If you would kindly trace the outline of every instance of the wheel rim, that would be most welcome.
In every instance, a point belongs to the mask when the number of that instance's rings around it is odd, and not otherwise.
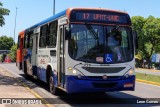
[[[54,89],[54,83],[52,82],[54,82],[52,77],[50,77],[50,85],[49,83],[50,87],[50,92],[52,93]]]

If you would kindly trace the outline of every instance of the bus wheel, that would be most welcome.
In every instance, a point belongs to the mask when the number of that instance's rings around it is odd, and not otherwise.
[[[56,87],[54,85],[54,81],[52,76],[50,76],[49,81],[49,88],[51,93],[55,95],[58,95],[58,91]]]
[[[25,77],[26,79],[30,79],[28,74],[27,71],[27,66],[25,61],[24,64],[24,71]]]

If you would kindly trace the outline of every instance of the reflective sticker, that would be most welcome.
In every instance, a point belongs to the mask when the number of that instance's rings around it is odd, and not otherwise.
[[[105,54],[105,62],[109,63],[112,62],[113,62],[113,55],[111,54]]]

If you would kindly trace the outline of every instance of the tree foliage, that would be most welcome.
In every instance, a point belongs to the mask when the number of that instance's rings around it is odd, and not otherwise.
[[[138,55],[141,55],[143,59],[146,59],[148,63],[149,66],[148,66],[150,69],[150,65],[152,54],[155,53],[160,52],[160,19],[158,18],[152,17],[154,16],[148,16],[150,17],[146,18],[139,16],[135,16],[133,17],[132,18],[133,29],[136,31],[137,31],[138,37],[138,41],[139,45],[138,49],[138,53],[141,53]]]
[[[0,50],[10,50],[12,46],[14,43],[14,41],[12,37],[2,36],[0,38]]]
[[[143,31],[143,27],[145,22],[145,18],[141,16],[136,16],[132,17],[131,21],[132,19],[132,24],[133,30],[137,32],[138,38],[138,45],[139,43],[138,51],[141,51],[143,49],[144,45],[142,44],[145,43],[141,41],[144,41],[145,38],[142,37],[144,37],[143,34],[144,34]]]
[[[17,44],[13,45],[11,48],[11,53],[10,51],[9,56],[14,63],[16,60],[16,56]]]
[[[10,11],[10,10],[7,9],[2,7],[3,5],[0,0],[0,25],[1,27],[5,24],[5,20],[4,16],[7,15],[9,15]]]

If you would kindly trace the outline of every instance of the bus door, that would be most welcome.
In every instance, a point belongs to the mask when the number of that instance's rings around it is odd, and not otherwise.
[[[37,44],[38,40],[38,33],[37,33],[33,35],[33,39],[32,52],[31,60],[32,68],[32,72],[33,70],[32,75],[35,75],[36,77],[37,73],[36,70],[37,72],[37,66],[36,68],[37,64],[37,46],[38,42]]]
[[[65,82],[65,48],[64,50],[65,46],[65,43],[64,34],[65,36],[64,32],[64,28],[62,25],[60,28],[60,33],[59,38],[60,36],[59,41],[60,39],[59,48],[59,58],[58,56],[59,60],[58,63],[59,61],[58,68],[58,82],[59,86],[64,88]]]

